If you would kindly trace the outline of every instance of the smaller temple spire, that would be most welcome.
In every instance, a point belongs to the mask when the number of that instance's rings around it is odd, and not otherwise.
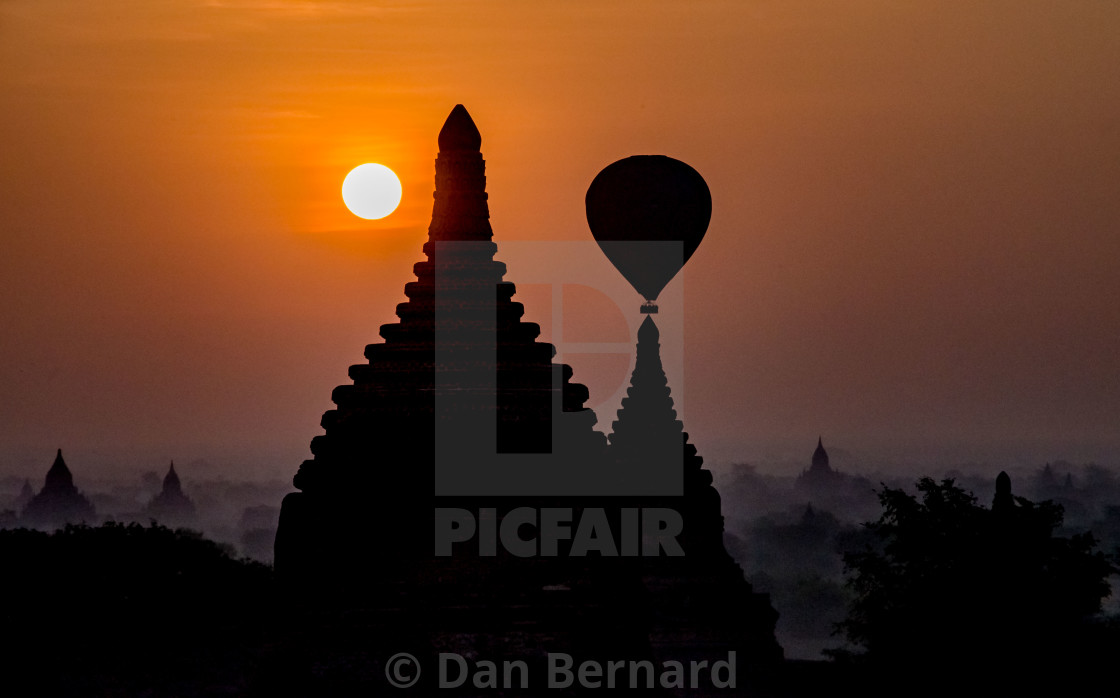
[[[660,356],[659,347],[660,332],[651,316],[647,315],[637,333],[636,360],[630,383],[613,427],[613,432],[608,438],[615,452],[641,452],[651,457],[665,454],[666,444],[678,444],[683,430],[683,424],[677,417]]]
[[[438,136],[438,144],[440,152],[461,151],[480,152],[481,146],[481,135],[472,118],[462,104],[457,104],[448,117]]]

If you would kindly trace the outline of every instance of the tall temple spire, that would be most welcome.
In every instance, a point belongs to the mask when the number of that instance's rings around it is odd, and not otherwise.
[[[439,152],[437,158],[433,212],[429,232],[429,243],[438,241],[458,241],[489,242],[492,238],[486,190],[485,162],[480,151],[481,138],[473,120],[461,104],[455,107],[445,122],[439,137]],[[430,259],[434,258],[430,243],[424,250]]]
[[[438,145],[441,153],[447,153],[453,151],[464,151],[479,152],[481,144],[481,135],[470,115],[462,104],[457,104],[449,115],[438,136]]]
[[[323,547],[329,539],[336,548],[363,544],[376,535],[383,558],[430,553],[436,432],[488,411],[495,419],[499,453],[550,453],[554,445],[589,455],[580,462],[592,462],[606,451],[606,437],[593,429],[597,416],[583,405],[588,396],[587,388],[571,381],[571,368],[552,363],[556,348],[538,340],[540,326],[523,320],[524,306],[513,300],[515,285],[504,279],[506,265],[494,259],[497,249],[490,224],[484,160],[478,130],[466,109],[458,104],[449,115],[439,135],[432,216],[423,250],[426,259],[413,265],[416,280],[405,285],[406,302],[396,305],[398,321],[380,326],[382,341],[365,346],[366,363],[350,366],[352,384],[338,386],[331,395],[336,407],[322,415],[324,433],[311,439],[312,458],[303,462],[293,481],[299,492],[285,498],[276,540],[277,571],[334,564],[326,558],[342,556]],[[485,371],[493,380],[490,392],[475,391],[471,381]],[[436,392],[453,397],[437,404]]]
[[[331,396],[336,407],[322,415],[323,433],[311,439],[311,458],[303,462],[282,505],[275,543],[275,568],[281,583],[308,604],[357,602],[363,608],[392,608],[393,626],[412,628],[417,618],[432,619],[431,634],[479,620],[478,647],[498,642],[494,618],[526,622],[526,650],[535,652],[547,643],[646,656],[656,642],[670,654],[694,644],[699,633],[731,638],[749,660],[761,664],[782,656],[772,634],[776,615],[765,596],[754,594],[723,546],[719,496],[676,415],[659,354],[657,329],[650,318],[639,333],[639,362],[610,444],[595,428],[596,414],[585,406],[588,389],[571,381],[571,367],[553,363],[556,348],[539,340],[540,326],[521,320],[524,312],[492,240],[481,139],[470,115],[459,104],[449,116],[439,137],[432,218],[422,260],[412,267],[417,279],[405,285],[406,301],[396,305],[397,321],[380,326],[381,341],[365,347],[366,362],[349,367],[352,383],[336,387]],[[682,496],[567,496],[557,491],[534,497],[436,493],[434,471],[439,430],[475,418],[473,410],[493,412],[498,454],[549,454],[524,460],[566,478],[575,466],[612,478],[616,459],[642,459],[649,442],[674,442],[684,483]],[[658,557],[640,561],[602,556],[563,558],[543,552],[534,559],[483,551],[484,529],[497,530],[512,510],[530,508],[575,511],[598,508],[613,522],[634,506],[673,507],[685,521],[681,544],[688,557]],[[435,554],[433,507],[477,512],[479,545],[457,545],[450,555]],[[663,627],[643,632],[632,619],[656,618],[649,604],[665,606]],[[487,396],[470,382],[482,371],[495,378]],[[444,409],[444,392],[465,397],[452,412]],[[589,634],[585,619],[593,614],[603,621]],[[460,456],[454,465],[467,466],[471,456]],[[454,341],[446,342],[446,325],[452,325]]]

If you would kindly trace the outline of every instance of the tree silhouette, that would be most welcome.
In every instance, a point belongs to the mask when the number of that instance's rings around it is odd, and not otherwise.
[[[1091,622],[1109,591],[1107,577],[1115,571],[1090,534],[1061,537],[1053,535],[1063,520],[1062,507],[1051,502],[1034,503],[1010,494],[1010,480],[1001,473],[991,510],[978,504],[976,497],[955,485],[953,480],[922,479],[916,484],[919,496],[885,486],[878,494],[883,511],[878,521],[865,524],[875,542],[844,556],[848,585],[854,596],[847,619],[837,627],[854,643],[867,649],[863,660],[880,669],[912,676],[931,667],[967,669],[972,676],[979,672],[1003,686],[1028,674],[1040,678],[1046,667],[1061,667],[1061,674],[1090,663],[1086,648],[1099,645],[1099,629]]]
[[[8,680],[19,685],[13,696],[162,696],[231,695],[233,688],[246,685],[258,671],[260,649],[273,634],[270,618],[275,608],[272,570],[263,564],[231,557],[231,550],[188,530],[173,530],[157,525],[107,523],[100,526],[72,525],[52,533],[23,529],[0,531],[0,559],[5,567],[0,578],[0,624],[8,639],[0,653],[0,664],[10,668]]]

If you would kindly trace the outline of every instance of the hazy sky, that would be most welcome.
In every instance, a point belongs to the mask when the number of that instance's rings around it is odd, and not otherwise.
[[[0,0],[0,472],[43,472],[61,445],[75,468],[210,458],[289,476],[305,456],[333,388],[393,315],[427,232],[438,128],[455,103],[465,103],[482,132],[495,240],[588,240],[582,197],[597,171],[628,154],[659,153],[687,161],[709,182],[715,206],[709,234],[675,285],[684,302],[684,376],[672,376],[692,439],[711,463],[791,457],[807,462],[817,437],[864,458],[1120,461],[1120,3],[1004,1],[453,2],[118,0]],[[404,202],[392,217],[365,223],[344,209],[338,190],[348,169],[366,161],[387,164],[404,180]],[[616,319],[636,317],[637,304],[608,312],[576,288],[564,302],[565,323],[597,318],[589,341],[618,341]],[[574,359],[576,375],[609,404],[611,360]],[[547,324],[548,288],[524,288],[530,318]],[[608,404],[598,414],[605,429],[614,417]]]

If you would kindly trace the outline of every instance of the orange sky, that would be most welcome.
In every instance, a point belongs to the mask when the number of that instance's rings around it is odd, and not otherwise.
[[[39,473],[59,446],[91,465],[135,465],[203,457],[287,477],[305,456],[331,392],[400,302],[427,230],[438,128],[454,104],[465,103],[482,131],[495,240],[587,240],[582,195],[600,168],[627,155],[656,152],[684,160],[706,177],[715,202],[708,236],[676,284],[685,306],[683,376],[671,376],[693,440],[711,463],[808,458],[817,435],[864,460],[1089,459],[1120,464],[1120,166],[1120,5],[1112,2],[800,2],[796,0],[701,2],[413,2],[242,0],[0,0],[0,472]],[[367,161],[386,163],[403,179],[405,201],[392,217],[367,223],[347,213],[337,192],[348,169]],[[578,377],[602,394],[612,369],[573,361]],[[531,319],[546,322],[548,290],[525,288]],[[564,309],[567,322],[598,312],[576,292]]]

